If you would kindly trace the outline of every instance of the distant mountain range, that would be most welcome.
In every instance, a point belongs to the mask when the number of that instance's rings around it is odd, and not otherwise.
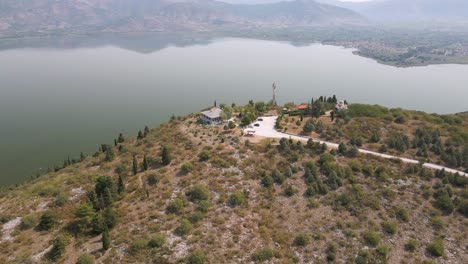
[[[365,2],[344,2],[336,0],[317,0],[320,2],[338,6],[355,11],[374,21],[389,22],[412,22],[416,21],[425,22],[443,22],[468,21],[468,0],[376,0]]]
[[[26,1],[12,0],[0,0],[0,32],[12,32],[18,34],[23,34],[29,32],[54,32],[58,31],[71,32],[116,32],[139,31],[174,31],[181,30],[202,31],[214,28],[233,27],[241,29],[255,27],[319,26],[327,26],[365,23],[365,18],[353,11],[343,8],[321,3],[311,0],[302,0],[254,5],[232,4],[209,0],[65,0],[30,0]]]

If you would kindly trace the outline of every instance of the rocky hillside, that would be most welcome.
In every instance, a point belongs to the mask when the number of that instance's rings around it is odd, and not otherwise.
[[[342,8],[318,3],[312,0],[298,0],[291,2],[274,3],[259,5],[236,5],[209,0],[143,0],[139,1],[125,0],[64,0],[60,1],[40,0],[22,1],[0,0],[0,32],[8,32],[18,34],[28,32],[32,33],[45,32],[82,32],[117,32],[140,31],[166,31],[183,30],[200,31],[215,28],[234,26],[239,29],[260,26],[302,26],[337,25],[363,23],[364,19],[355,12]]]
[[[467,178],[426,169],[392,160],[383,160],[346,151],[341,153],[310,141],[306,144],[285,139],[274,140],[243,136],[241,130],[231,123],[223,127],[205,127],[197,122],[197,114],[175,119],[159,127],[141,131],[137,139],[118,137],[113,145],[103,145],[92,157],[83,155],[78,159],[69,161],[65,166],[22,185],[1,192],[0,201],[1,240],[0,263],[57,262],[62,263],[254,263],[464,263],[468,262],[466,222],[468,214]],[[245,122],[268,109],[261,103],[231,109],[243,117],[235,123]]]

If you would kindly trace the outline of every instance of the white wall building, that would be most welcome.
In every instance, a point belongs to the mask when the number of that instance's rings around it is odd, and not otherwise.
[[[213,125],[221,124],[223,120],[222,119],[221,117],[222,109],[221,109],[217,107],[214,107],[209,110],[201,112],[201,118],[206,124]]]

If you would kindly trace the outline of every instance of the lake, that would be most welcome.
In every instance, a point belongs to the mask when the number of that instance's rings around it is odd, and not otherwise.
[[[90,155],[95,152],[101,143],[112,143],[120,131],[128,136],[135,136],[137,131],[148,125],[153,127],[168,120],[172,114],[183,115],[211,106],[212,102],[246,104],[249,99],[267,101],[271,99],[271,84],[277,82],[277,98],[280,103],[292,101],[299,103],[308,101],[312,97],[335,94],[351,103],[355,102],[376,104],[441,113],[454,113],[468,110],[468,65],[440,65],[411,68],[397,68],[379,64],[373,60],[353,55],[351,49],[317,44],[293,45],[289,43],[246,39],[214,39],[193,37],[137,36],[125,36],[56,38],[0,41],[0,185],[18,183],[56,164],[60,164],[69,155],[78,158],[80,151]]]

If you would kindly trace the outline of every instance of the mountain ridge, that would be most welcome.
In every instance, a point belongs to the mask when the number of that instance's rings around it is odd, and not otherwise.
[[[153,1],[145,0],[136,2],[128,0],[89,0],[85,1],[77,0],[50,1],[46,0],[34,0],[27,3],[8,0],[1,0],[0,5],[0,32],[51,32],[56,31],[97,32],[160,31],[189,30],[200,31],[229,26],[235,26],[239,29],[253,27],[281,27],[294,25],[311,26],[357,24],[365,23],[365,19],[356,12],[342,8],[319,3],[312,0],[300,0],[258,5],[236,5],[210,0],[159,0]]]

